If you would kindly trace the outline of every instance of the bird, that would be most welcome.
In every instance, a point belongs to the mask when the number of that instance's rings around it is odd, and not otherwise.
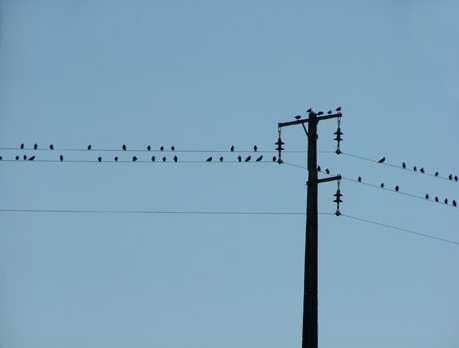
[[[37,150],[38,148],[38,144],[34,144],[34,150]]]
[[[399,192],[399,186],[397,186],[399,185],[395,186],[395,191],[398,192]]]
[[[325,113],[321,111],[320,111],[316,114],[319,116],[323,115]]]
[[[35,159],[35,156],[32,156],[27,160],[32,161]],[[1,158],[0,157],[0,159],[1,159]]]
[[[342,107],[340,106],[336,108],[336,111],[339,112],[341,111]]]
[[[171,151],[175,151],[175,146],[171,146]]]
[[[262,161],[263,157],[263,155],[259,156],[256,160],[256,162],[258,162]]]
[[[402,164],[402,168],[405,169],[406,169],[406,164],[404,161]]]
[[[24,143],[21,143],[20,145],[20,149],[24,149]]]
[[[321,167],[319,165],[317,168],[318,173],[319,172],[321,172]]]
[[[310,113],[314,112],[313,111],[313,110],[314,109],[310,108],[305,112]]]
[[[301,119],[301,115],[297,115],[294,117],[296,120],[300,120]]]
[[[384,188],[384,183],[381,183],[380,186],[382,188]]]
[[[420,172],[424,174],[425,172],[424,168],[422,168],[421,167]]]
[[[425,197],[425,199],[429,200],[430,196],[429,198],[429,194],[426,194]]]
[[[118,161],[118,157],[116,155],[114,158],[115,163],[116,162]]]
[[[148,145],[147,147],[147,151],[151,151],[151,145]]]
[[[454,180],[457,182],[459,180],[458,176],[454,176]]]
[[[178,157],[176,156],[173,157],[174,162],[177,162],[178,161]]]
[[[162,160],[164,162],[166,162],[167,158],[166,160],[166,157],[163,157]]]
[[[245,162],[249,162],[251,160],[251,156],[247,156],[245,160]]]
[[[359,175],[358,180],[358,182],[361,183],[362,181],[362,179]]]
[[[272,161],[275,162],[277,161],[277,157],[275,156],[273,156]]]
[[[63,155],[60,155],[59,158],[61,162],[65,159],[64,158]]]
[[[417,167],[415,165],[413,168],[414,173],[415,172],[417,172]]]
[[[235,148],[233,144],[230,148],[230,151],[233,152],[234,152]]]
[[[257,145],[254,145],[253,150],[255,152],[257,152],[258,148]]]
[[[152,162],[155,162],[155,156],[152,156],[151,159]]]
[[[160,149],[160,151],[164,151],[164,146],[161,146]]]
[[[27,160],[27,156],[25,154],[23,157],[23,160]]]
[[[92,145],[88,145],[87,148],[87,150],[91,150],[92,149]]]
[[[98,162],[101,162],[102,161],[102,157],[99,156],[98,158]]]
[[[332,110],[330,110],[326,113],[331,114],[333,113]]]
[[[54,150],[54,145],[52,144],[50,144],[49,147],[50,150]]]
[[[382,157],[378,162],[379,163],[384,163],[386,159],[386,157]]]
[[[454,199],[452,202],[452,205],[455,207],[457,207],[457,203]]]
[[[206,159],[206,162],[211,162],[212,161],[212,157],[210,157]]]
[[[4,157],[0,156],[0,160],[4,159],[2,158]]]
[[[224,159],[222,155],[219,159],[220,162],[223,162]]]
[[[330,170],[327,168],[326,167],[325,172],[326,174],[330,174]]]
[[[122,150],[125,151],[127,150],[127,148],[126,144],[123,144],[122,146]]]
[[[434,175],[437,177],[439,176],[439,172],[437,170]]]
[[[15,158],[16,160],[20,160],[18,159],[21,157],[17,156]]]
[[[135,156],[133,156],[132,159],[133,162],[136,162],[138,158]]]
[[[444,203],[447,204],[448,204],[448,200],[449,199],[445,198]]]
[[[453,176],[451,173],[448,178],[450,179],[448,180],[453,180]]]
[[[242,157],[240,156],[238,156],[238,162],[241,162],[242,161]]]
[[[436,201],[438,204],[439,200],[439,199],[436,195],[435,199],[435,203]]]

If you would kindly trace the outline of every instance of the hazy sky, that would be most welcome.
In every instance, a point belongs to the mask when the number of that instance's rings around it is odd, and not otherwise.
[[[343,105],[344,150],[377,159],[383,155],[396,164],[403,162],[446,174],[459,170],[457,159],[459,117],[459,30],[457,1],[261,1],[152,1],[2,0],[0,4],[0,146],[32,145],[64,147],[120,147],[124,142],[131,147],[174,145],[178,149],[209,149],[209,154],[180,154],[180,160],[197,160],[220,155],[211,151],[230,147],[271,149],[277,135],[277,121],[288,120],[312,106],[323,110]],[[300,347],[301,330],[305,217],[296,216],[77,215],[0,213],[0,346],[9,348],[150,347]],[[320,216],[320,347],[379,348],[456,348],[459,344],[459,308],[458,247],[342,218]],[[147,209],[275,211],[305,211],[305,171],[288,166],[223,164],[107,164],[4,162],[0,162],[1,209]],[[459,210],[343,181],[344,213],[459,241]],[[320,153],[320,164],[349,177],[363,176],[366,182],[400,185],[403,191],[459,199],[459,185],[343,157]],[[320,150],[333,150],[336,121],[320,124]],[[299,127],[284,131],[287,149],[306,149],[304,132]],[[324,183],[320,190],[320,211],[333,213],[332,195],[337,185]],[[65,152],[65,159],[106,159],[110,154]],[[305,154],[287,154],[288,162],[305,165]],[[56,159],[60,152],[36,154],[43,159]],[[0,151],[5,160],[22,151]]]

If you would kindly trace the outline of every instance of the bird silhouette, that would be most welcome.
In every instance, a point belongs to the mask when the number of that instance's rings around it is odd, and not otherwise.
[[[155,156],[152,156],[151,159],[152,162],[155,162]]]
[[[301,119],[301,115],[296,115],[294,118],[297,120]]]
[[[50,150],[54,150],[54,145],[52,144],[50,144],[49,147]]]
[[[313,111],[313,110],[314,109],[310,108],[305,112],[310,113],[314,112]]]
[[[151,151],[151,147],[149,144],[147,147],[147,151]]]
[[[272,161],[275,162],[277,161],[277,157],[275,156],[273,156]]]
[[[245,160],[245,162],[249,162],[251,160],[251,156],[247,156]]]
[[[59,158],[61,162],[65,159],[64,158],[63,155],[60,155]]]
[[[18,156],[16,156],[15,159],[18,160],[21,158]]]
[[[23,157],[23,160],[27,160],[27,156],[25,154]]]
[[[330,170],[327,168],[326,167],[325,172],[326,174],[330,174]]]
[[[321,167],[319,165],[317,168],[318,173],[319,172],[321,172]]]
[[[102,157],[99,156],[98,158],[98,162],[101,162],[102,161]]]
[[[436,195],[435,199],[435,203],[436,201],[438,204],[439,200],[439,199]]]
[[[382,157],[378,162],[379,163],[384,163],[386,159],[386,157]]]
[[[116,155],[114,158],[115,163],[116,162],[118,161],[118,157]]]
[[[38,144],[34,144],[34,150],[37,150],[38,148]]]
[[[437,170],[437,173],[436,171],[434,175],[437,177],[439,176],[439,172]]]
[[[457,182],[459,180],[458,176],[454,176],[454,180]]]
[[[234,152],[235,148],[233,144],[230,148],[230,151],[233,152]]]
[[[454,199],[452,202],[452,205],[455,207],[457,207],[457,203]]]
[[[35,156],[32,156],[27,160],[32,161],[35,159]]]
[[[413,168],[414,173],[415,172],[417,172],[417,167],[415,165]]]
[[[340,106],[336,108],[336,111],[339,112],[341,111],[342,107]]]
[[[256,160],[256,162],[258,162],[262,161],[263,157],[263,155],[259,156]]]
[[[133,162],[136,162],[138,158],[135,156],[133,156],[132,159]]]
[[[329,115],[333,113],[332,110],[330,110],[327,112]]]
[[[424,168],[422,168],[421,167],[420,172],[424,174],[425,172]]]
[[[384,188],[384,183],[381,183],[380,186],[382,188]]]
[[[224,159],[222,155],[219,159],[220,162],[223,162]]]
[[[238,156],[238,162],[241,162],[242,161],[242,157],[240,156]]]
[[[127,150],[127,148],[126,144],[123,144],[122,146],[122,150],[125,151]]]
[[[175,151],[175,146],[171,146],[171,151]]]
[[[425,197],[425,199],[429,200],[430,196],[429,198],[429,194],[426,194]]]
[[[2,158],[4,157],[0,156],[0,160],[4,159]]]
[[[164,162],[166,162],[167,158],[166,160],[166,157],[163,157],[162,160]]]
[[[253,150],[255,152],[257,152],[258,148],[257,145],[254,145]]]
[[[161,146],[160,149],[160,151],[164,151],[164,146]]]
[[[406,169],[406,164],[404,161],[402,164],[402,168],[405,169]]]
[[[178,161],[178,157],[176,156],[173,157],[174,162],[177,162]]]
[[[325,113],[321,111],[320,111],[316,114],[319,116],[323,115]]]
[[[91,150],[92,149],[92,145],[88,145],[87,148],[87,150]]]
[[[399,192],[399,186],[397,186],[399,185],[395,186],[395,191],[398,192]]]
[[[361,183],[362,181],[362,177],[359,176],[358,178],[358,182]]]
[[[212,157],[210,157],[206,159],[206,162],[211,162],[212,161]]]
[[[24,149],[24,143],[21,143],[20,145],[20,149]]]
[[[445,198],[444,203],[447,204],[448,204],[448,200],[449,199]]]
[[[448,178],[450,179],[448,180],[453,180],[453,176],[451,173]]]

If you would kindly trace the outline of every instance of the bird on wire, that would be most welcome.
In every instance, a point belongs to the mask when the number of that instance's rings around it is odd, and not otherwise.
[[[241,162],[242,160],[242,156],[238,156],[238,162]]]
[[[421,168],[420,171],[423,175],[425,173],[425,169],[423,168]]]
[[[212,157],[210,157],[206,159],[206,162],[211,162],[212,161]]]
[[[437,202],[438,204],[439,200],[438,196],[437,195],[435,198],[435,202]]]
[[[407,166],[405,162],[402,163],[402,168],[405,169],[406,169],[406,165]]]
[[[27,160],[27,156],[25,154],[23,157],[23,160]]]
[[[171,151],[175,151],[175,146],[171,146]]]
[[[230,151],[233,152],[234,152],[235,148],[235,147],[233,144],[230,148]]]
[[[340,106],[336,108],[336,111],[339,112],[341,111],[342,107]]]
[[[223,156],[220,156],[219,161],[222,162],[223,162],[224,159]]]
[[[362,183],[362,177],[359,176],[358,178],[358,182],[361,183]]]
[[[16,160],[20,160],[18,159],[21,157],[17,156],[15,158]]]
[[[330,170],[327,168],[326,167],[325,172],[327,175],[330,174]]]
[[[273,156],[272,161],[275,162],[277,161],[277,157],[275,156]]]
[[[320,172],[321,172],[321,169],[320,164],[317,168],[317,171]]]
[[[125,151],[127,150],[127,148],[126,144],[123,144],[122,146],[122,150]]]
[[[399,192],[399,186],[397,186],[399,185],[395,186],[395,191],[398,192]]]
[[[35,159],[35,156],[32,156],[27,160],[32,161]]]
[[[34,150],[36,150],[38,149],[38,144],[34,144],[34,148],[33,146]]]
[[[147,151],[151,151],[151,145],[147,145],[146,149],[147,147]]]
[[[132,159],[133,162],[136,162],[138,160],[137,156],[133,156]]]
[[[156,159],[155,156],[152,156],[151,159],[152,162],[155,162]]]
[[[385,184],[384,186],[384,183],[381,183],[380,186],[382,188],[384,188]]]
[[[263,157],[263,155],[259,156],[256,160],[256,162],[258,162],[262,161]]]
[[[115,163],[116,162],[118,161],[118,157],[116,155],[114,158]]]
[[[60,155],[59,158],[61,162],[64,160],[64,156],[62,155]]]
[[[452,204],[454,207],[457,207],[457,203],[455,199],[454,201],[453,199]]]
[[[319,116],[323,115],[325,113],[322,111],[320,111],[316,114]]]
[[[249,157],[246,157],[245,162],[249,162],[251,160],[251,156],[247,156]]]
[[[49,147],[50,150],[54,150],[54,145],[52,144],[50,144]]]
[[[98,162],[101,162],[102,161],[102,157],[99,156],[98,158]]]
[[[253,150],[255,152],[257,152],[258,148],[257,145],[254,145]]]
[[[458,176],[454,176],[454,179],[456,182],[459,181],[459,180]]]
[[[415,165],[413,168],[414,173],[415,172],[417,172],[417,167]]]
[[[91,150],[92,149],[92,145],[89,144],[87,147],[87,150]]]
[[[446,197],[444,200],[445,205],[446,204],[448,204],[448,199]]]
[[[294,117],[296,120],[300,120],[301,119],[301,115],[297,115]]]
[[[174,162],[178,162],[178,157],[176,156],[173,157]]]
[[[430,199],[429,194],[426,194],[425,197],[425,199],[429,200]]]
[[[383,163],[385,162],[386,158],[387,157],[382,157],[379,161],[378,159],[378,163],[382,164]]]
[[[160,151],[164,151],[164,146],[161,146],[160,149]]]
[[[20,149],[23,150],[24,148],[24,143],[21,143],[20,145]]]
[[[165,157],[163,157],[162,160],[164,162],[166,162],[167,158]]]
[[[330,110],[326,113],[328,114],[329,114],[329,115],[333,113],[332,110]]]

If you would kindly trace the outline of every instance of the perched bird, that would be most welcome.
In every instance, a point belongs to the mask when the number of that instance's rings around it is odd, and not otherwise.
[[[64,158],[63,155],[60,155],[59,158],[61,162],[65,159]]]
[[[359,175],[358,180],[358,182],[361,183],[362,181],[362,179]]]
[[[212,161],[212,157],[210,157],[206,159],[206,162],[211,162]]]
[[[115,163],[116,162],[118,161],[118,157],[116,155],[114,158]]]
[[[316,114],[319,116],[323,115],[325,113],[321,111],[320,111]]]
[[[301,115],[296,115],[294,118],[297,120],[301,119]]]
[[[424,168],[422,168],[421,167],[420,172],[424,174],[425,172]]]
[[[444,203],[447,204],[448,204],[448,200],[449,199],[445,198]]]
[[[341,111],[342,107],[340,106],[336,108],[336,111],[339,112]]]
[[[34,144],[34,148],[33,146],[34,150],[36,150],[38,149],[38,144]]]
[[[126,144],[123,144],[122,146],[122,150],[125,151],[127,150],[127,148]]]
[[[380,186],[382,188],[384,188],[384,183],[381,183]]]
[[[448,180],[453,180],[453,176],[451,173],[448,178],[450,179]]]
[[[378,162],[379,163],[384,163],[386,159],[386,157],[382,157]]]
[[[24,143],[21,143],[20,145],[20,149],[24,149]]]
[[[458,176],[454,176],[454,180],[457,182],[459,180]]]
[[[171,146],[171,151],[175,151],[175,146]]]
[[[245,162],[249,162],[251,160],[251,156],[247,156],[249,157],[246,157]]]
[[[310,113],[314,112],[313,111],[313,110],[314,109],[310,108],[305,112]]]
[[[321,169],[320,164],[317,168],[317,171],[320,172],[321,172]]]
[[[162,160],[164,162],[166,162],[167,158],[166,160],[166,157],[163,157]]]
[[[164,151],[164,146],[161,146],[160,149],[160,151]]]
[[[53,144],[50,144],[49,147],[50,150],[54,150],[54,148]]]
[[[88,145],[87,148],[87,150],[91,150],[92,149],[92,145]]]
[[[0,160],[4,159],[2,158],[4,157],[0,156]]]
[[[256,160],[256,162],[258,162],[262,161],[263,157],[263,155],[259,156]]]
[[[399,185],[395,186],[395,191],[398,192],[399,192],[399,186],[397,186]]]
[[[133,156],[132,159],[133,162],[136,162],[138,158],[135,156]]]
[[[436,195],[435,199],[435,203],[436,201],[438,204],[439,200],[439,199]]]
[[[254,145],[253,150],[255,152],[257,152],[258,148],[257,145]]]
[[[151,159],[152,162],[155,162],[155,156],[152,156]]]
[[[326,167],[325,172],[326,174],[330,174],[330,170],[327,168]]]
[[[277,157],[275,156],[273,156],[272,161],[275,162],[277,161]]]
[[[17,156],[15,158],[16,160],[20,160],[18,159],[21,157]]]
[[[27,156],[25,154],[23,157],[23,160],[27,160]]]
[[[98,162],[101,162],[102,161],[102,157],[99,156],[98,158]]]
[[[178,161],[178,157],[176,156],[173,157],[174,162],[177,162]]]
[[[330,110],[326,113],[331,114],[333,113],[332,110]]]
[[[405,169],[406,169],[406,164],[404,161],[402,164],[402,168]]]
[[[242,161],[242,157],[240,156],[238,156],[238,162],[241,162]]]
[[[452,202],[452,205],[455,207],[457,207],[457,203],[454,199]]]
[[[425,197],[425,199],[429,200],[430,196],[429,198],[429,194],[426,194]]]
[[[417,172],[417,167],[415,165],[413,168],[414,173],[415,172]]]
[[[233,144],[230,148],[230,151],[233,152],[234,152],[235,148]]]
[[[222,155],[219,159],[220,162],[223,162],[224,159]]]
[[[35,159],[35,156],[32,156],[27,160],[32,161]],[[0,159],[1,159],[1,158],[0,157]]]
[[[149,144],[147,147],[147,151],[151,151],[151,147]]]
[[[434,175],[437,177],[439,176],[439,172],[437,170],[437,173],[436,171]]]

